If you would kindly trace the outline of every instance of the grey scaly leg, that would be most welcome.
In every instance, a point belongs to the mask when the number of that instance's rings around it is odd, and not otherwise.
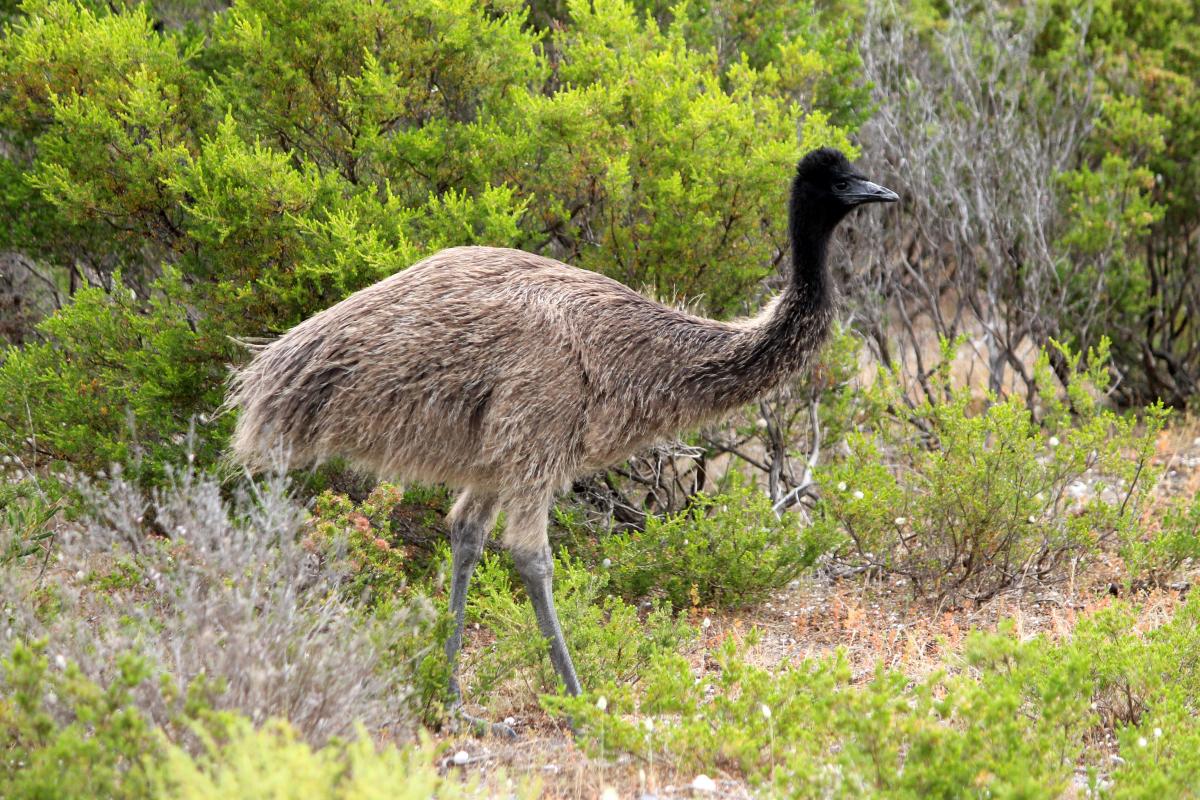
[[[450,666],[449,691],[453,698],[452,712],[463,719],[476,733],[484,733],[489,727],[488,723],[466,713],[462,707],[462,693],[457,677],[457,656],[461,648],[467,593],[472,574],[482,554],[485,540],[495,520],[497,509],[496,497],[476,494],[469,489],[461,495],[449,517],[452,554],[452,569],[449,608],[454,620],[454,629],[445,644],[445,653]],[[490,725],[492,732],[500,735],[513,736],[513,731],[507,725]]]
[[[554,604],[552,587],[553,561],[549,545],[527,552],[513,552],[517,570],[522,579],[535,612],[540,631],[549,642],[551,662],[569,694],[580,695],[581,689],[564,637]]]
[[[540,630],[549,642],[551,662],[570,695],[579,695],[581,690],[564,638],[553,601],[552,582],[554,566],[547,536],[548,509],[550,498],[548,494],[539,501],[519,504],[514,507],[506,507],[509,516],[503,542],[510,548],[517,569],[534,609]]]

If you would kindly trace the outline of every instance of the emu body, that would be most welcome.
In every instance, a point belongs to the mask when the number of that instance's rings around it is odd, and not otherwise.
[[[466,246],[442,251],[306,320],[269,345],[235,376],[229,403],[241,409],[232,445],[235,455],[249,467],[300,466],[340,456],[359,468],[384,478],[442,483],[462,490],[450,516],[454,566],[450,604],[459,624],[446,649],[452,660],[459,649],[467,584],[499,509],[508,512],[505,536],[551,648],[551,657],[569,692],[580,691],[553,607],[546,515],[554,494],[578,477],[622,460],[654,441],[711,420],[765,392],[800,369],[824,339],[832,317],[824,262],[829,238],[843,216],[860,203],[896,200],[895,195],[860,176],[838,152],[820,149],[799,165],[791,197],[792,278],[785,290],[757,317],[734,322],[711,321],[652,301],[608,278],[519,250]]]
[[[811,350],[802,343],[822,338],[830,320],[827,309],[798,309],[793,342],[776,341],[767,325],[775,310],[752,322],[726,323],[699,318],[651,301],[605,277],[522,251],[482,247],[446,249],[310,318],[272,344],[238,376],[237,402],[243,409],[232,446],[247,464],[266,468],[269,456],[283,447],[291,464],[308,464],[340,456],[372,474],[490,492],[506,501],[558,491],[577,477],[626,458],[655,439],[698,424],[742,404],[801,366]],[[757,366],[764,360],[781,362],[764,371]]]

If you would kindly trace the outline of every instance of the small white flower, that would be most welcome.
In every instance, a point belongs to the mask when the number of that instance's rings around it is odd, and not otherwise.
[[[858,500],[864,499],[864,494],[861,490],[857,490],[853,493],[853,497]]]
[[[895,518],[894,522],[897,527],[902,527],[908,523],[907,517],[901,516],[896,518]]]
[[[770,707],[765,703],[760,705],[760,710],[765,719],[771,720],[772,714]]]
[[[692,782],[692,789],[696,791],[707,792],[715,792],[717,787],[713,779],[703,774],[695,776]]]
[[[453,757],[453,762],[457,765],[464,765],[468,763],[470,757],[466,750],[460,750],[455,753]]]
[[[838,483],[837,486],[838,491],[842,491],[843,492],[847,490],[847,485],[844,481]]]
[[[1051,436],[1048,441],[1049,447],[1058,447],[1061,441],[1055,436]]]
[[[1140,737],[1137,741],[1138,746],[1145,748],[1148,744],[1148,740],[1144,737]]]
[[[602,562],[602,566],[607,569],[611,567],[612,563],[611,559],[605,558]]]
[[[1158,727],[1156,727],[1153,732],[1154,737],[1157,738],[1161,738],[1162,734],[1162,729]]]
[[[597,699],[596,704],[597,708],[602,711],[606,711],[608,703],[606,696],[601,696]]]

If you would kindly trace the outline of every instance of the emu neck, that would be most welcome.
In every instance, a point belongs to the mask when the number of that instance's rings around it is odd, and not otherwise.
[[[832,231],[807,232],[794,231],[793,280],[766,310],[735,333],[722,350],[698,370],[690,387],[698,418],[719,414],[746,403],[778,385],[804,367],[826,338],[832,317],[826,266],[826,255]]]

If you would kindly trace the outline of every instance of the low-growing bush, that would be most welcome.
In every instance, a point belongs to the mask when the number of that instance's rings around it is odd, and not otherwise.
[[[386,727],[397,736],[409,735],[428,700],[417,684],[424,660],[437,651],[434,604],[413,591],[370,610],[344,590],[350,568],[343,539],[318,544],[302,536],[306,513],[278,480],[243,487],[228,501],[215,480],[188,471],[171,476],[163,489],[148,495],[120,476],[105,485],[82,485],[83,517],[57,533],[52,566],[44,571],[17,561],[0,566],[0,655],[17,641],[48,638],[55,653],[77,663],[85,676],[103,684],[118,654],[133,651],[143,655],[157,674],[168,675],[176,695],[200,678],[212,687],[215,708],[239,710],[256,723],[282,716],[314,744],[351,731],[356,719],[373,732]],[[170,702],[163,687],[145,683],[136,694],[137,705],[157,725],[168,719]]]
[[[716,653],[716,670],[696,674],[685,659],[669,652],[656,655],[636,686],[596,685],[581,697],[545,696],[542,703],[555,712],[569,714],[582,733],[581,742],[592,751],[632,753],[652,769],[656,763],[686,770],[733,770],[778,796],[933,797],[1062,797],[1080,766],[1093,796],[1138,797],[1189,796],[1200,774],[1194,746],[1200,734],[1194,699],[1200,689],[1200,600],[1190,599],[1169,622],[1148,633],[1140,632],[1136,610],[1119,602],[1081,620],[1074,637],[1060,642],[1043,635],[1023,640],[1010,620],[995,633],[970,633],[961,654],[949,657],[943,668],[922,679],[880,666],[866,683],[854,683],[844,653],[783,664],[772,671],[753,665],[729,638]],[[1122,756],[1116,761],[1094,743],[1115,734]]]
[[[1144,579],[1153,584],[1164,584],[1188,561],[1200,561],[1200,498],[1183,496],[1172,499],[1159,519],[1150,521],[1122,542],[1120,552],[1130,581]]]
[[[1140,725],[1123,727],[1118,734],[1120,759],[1111,779],[1110,796],[1116,800],[1155,800],[1166,797],[1196,798],[1200,792],[1200,726],[1195,705],[1195,696],[1177,687],[1168,687],[1151,712],[1146,715]]]
[[[63,505],[58,501],[52,500],[36,482],[28,480],[21,480],[10,483],[0,482],[0,530],[8,541],[0,540],[0,564],[5,564],[21,559],[45,554],[54,535],[47,525]],[[0,465],[0,481],[6,479],[5,470]]]
[[[177,272],[168,272],[153,285],[149,299],[141,298],[115,275],[110,294],[95,287],[79,291],[71,304],[37,326],[45,342],[0,350],[0,417],[0,445],[32,464],[59,463],[93,474],[108,469],[114,461],[125,465],[127,474],[153,482],[162,481],[167,465],[183,465],[189,457],[207,464],[215,460],[233,419],[211,415],[222,399],[227,365],[235,356],[235,347],[213,323],[190,314],[183,281]]]
[[[609,534],[592,544],[577,536],[575,546],[604,568],[610,588],[629,600],[653,595],[665,597],[674,608],[711,607],[737,608],[758,602],[789,582],[840,541],[828,526],[805,526],[795,513],[776,514],[768,495],[752,487],[735,483],[727,492],[716,496],[696,495],[689,510],[662,518],[647,516],[644,529]]]
[[[848,455],[818,471],[824,491],[817,515],[823,524],[833,523],[848,539],[847,556],[856,563],[908,577],[916,593],[936,598],[983,600],[1005,590],[1028,587],[1065,575],[1068,563],[1091,555],[1103,541],[1118,544],[1136,538],[1142,502],[1154,481],[1154,443],[1167,413],[1158,405],[1147,408],[1141,418],[1113,413],[1093,396],[1107,387],[1106,348],[1090,352],[1086,361],[1062,349],[1070,370],[1065,397],[1054,393],[1049,355],[1043,352],[1034,369],[1039,391],[1033,404],[1017,395],[987,396],[981,412],[969,387],[954,386],[949,372],[956,344],[943,342],[941,365],[928,379],[930,388],[918,402],[910,398],[898,371],[884,371],[868,390],[879,408],[869,431],[847,436]]]
[[[555,604],[580,681],[586,686],[607,683],[626,684],[636,680],[655,654],[675,651],[693,638],[694,629],[673,615],[670,605],[660,602],[650,603],[642,615],[637,608],[608,592],[608,576],[563,552],[556,557]],[[517,589],[509,556],[486,554],[476,571],[468,601],[468,618],[489,628],[496,641],[470,656],[469,667],[475,678],[469,693],[472,698],[484,702],[502,683],[517,679],[517,686],[523,681],[529,701],[541,694],[555,691],[560,682],[549,661],[547,642],[539,631],[532,606]]]
[[[408,584],[405,553],[391,541],[390,512],[402,498],[401,490],[389,484],[379,484],[362,503],[355,503],[347,496],[326,491],[316,498],[311,527],[320,547],[325,547],[334,542],[343,542],[350,571],[346,577],[345,591],[371,605],[404,591]]]
[[[163,763],[154,769],[156,797],[196,800],[225,800],[229,798],[269,797],[278,800],[425,800],[436,797],[442,800],[496,796],[496,788],[503,787],[504,797],[532,799],[541,795],[536,781],[506,779],[502,772],[489,776],[490,786],[482,789],[477,778],[464,782],[454,773],[442,774],[436,765],[438,750],[426,740],[420,745],[401,749],[389,744],[378,749],[362,729],[348,742],[333,742],[315,751],[283,720],[272,720],[256,730],[246,719],[235,719],[222,738],[205,737],[205,750],[197,757],[176,746],[168,746]]]
[[[690,770],[735,770],[778,796],[933,797],[996,796],[1059,797],[1071,777],[1089,721],[1086,665],[1079,658],[1061,659],[1038,642],[1022,644],[1009,635],[977,635],[967,647],[980,678],[941,672],[915,683],[902,673],[881,669],[865,685],[852,685],[849,665],[841,654],[769,670],[749,664],[729,639],[717,655],[718,671],[697,678],[685,659],[668,653],[654,659],[636,693],[609,685],[579,698],[545,697],[546,706],[571,715],[589,748],[628,751],[651,763],[664,763]]]
[[[375,745],[365,729],[357,725],[349,739],[336,739],[315,750],[283,719],[271,719],[257,727],[241,713],[214,711],[204,685],[193,686],[185,696],[173,697],[172,719],[157,728],[138,706],[136,692],[155,675],[146,659],[128,652],[118,658],[108,684],[87,679],[76,664],[48,654],[46,641],[31,644],[17,643],[0,663],[0,797],[22,800],[53,798],[57,800],[141,800],[189,798],[193,800],[264,797],[312,800],[367,800],[371,798],[458,798],[495,796],[495,788],[514,798],[538,797],[537,782],[507,780],[502,772],[489,776],[490,786],[481,789],[478,779],[463,782],[455,773],[441,774],[437,765],[438,750],[423,736],[419,746]]]
[[[94,798],[149,798],[151,782],[146,761],[161,749],[152,726],[133,704],[132,692],[152,675],[145,660],[128,652],[117,659],[113,678],[103,687],[85,678],[75,664],[62,661],[51,668],[45,640],[30,644],[16,642],[0,664],[0,798],[60,798],[64,800],[90,800]]]

